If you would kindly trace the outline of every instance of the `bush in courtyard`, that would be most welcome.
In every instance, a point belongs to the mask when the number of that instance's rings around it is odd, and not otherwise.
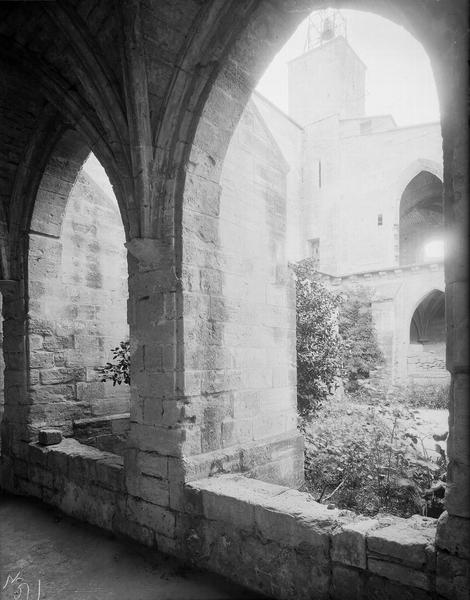
[[[339,507],[353,510],[371,516],[381,512],[407,517],[417,513],[434,517],[438,517],[444,509],[443,503],[445,488],[446,456],[440,445],[436,443],[434,454],[427,450],[418,431],[417,419],[414,413],[402,407],[365,407],[342,402],[332,402],[324,406],[306,434],[305,465],[305,475],[306,489],[320,502],[333,502]]]
[[[130,384],[130,341],[121,341],[118,347],[112,349],[113,357],[113,362],[109,362],[99,370],[102,376],[101,381],[104,382],[108,380],[113,381],[113,387],[117,384],[121,386],[121,383]]]
[[[350,392],[357,392],[359,388],[359,380],[368,379],[371,371],[384,362],[383,355],[378,345],[375,326],[372,317],[370,293],[366,288],[354,288],[343,292],[338,314],[338,330],[342,340],[342,372],[345,391]]]
[[[296,279],[296,314],[297,336],[296,342],[297,358],[297,398],[298,410],[302,418],[309,417],[334,390],[341,367],[341,343],[337,329],[337,310],[339,302],[338,296],[328,291],[322,284],[315,280],[315,272],[313,260],[307,258],[293,266]]]
[[[406,406],[416,408],[441,409],[448,409],[448,405],[449,391],[450,387],[448,383],[447,384],[423,385],[411,385],[406,389],[404,401]]]

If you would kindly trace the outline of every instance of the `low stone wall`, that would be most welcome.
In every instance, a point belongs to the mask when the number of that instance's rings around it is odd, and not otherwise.
[[[348,600],[371,598],[394,600],[465,600],[469,591],[468,532],[454,523],[450,529],[446,512],[439,520],[447,522],[438,550],[435,546],[437,521],[428,517],[414,516],[408,519],[388,516],[369,518],[317,503],[307,494],[238,474],[221,475],[187,483],[179,502],[173,502],[170,495],[158,494],[158,477],[151,478],[155,484],[146,499],[126,492],[122,457],[84,445],[73,439],[65,439],[53,446],[41,446],[35,443],[23,444],[22,456],[4,464],[4,472],[11,475],[3,484],[11,491],[38,497],[75,517],[187,560],[197,565],[222,574],[250,588],[279,599]],[[452,540],[445,532],[453,529]]]
[[[63,510],[65,513],[105,529],[112,530],[117,514],[124,514],[125,503],[123,459],[117,455],[84,445],[72,438],[67,438],[52,446],[43,446],[37,443],[18,443],[17,448],[17,455],[14,459],[6,456],[2,457],[3,487],[11,492],[36,497]]]
[[[435,519],[418,516],[407,519],[394,517],[366,518],[345,510],[331,509],[314,501],[305,493],[239,476],[222,476],[189,484],[191,502],[187,507],[193,525],[187,538],[188,554],[199,564],[233,578],[247,586],[277,598],[312,599],[406,598],[423,599],[432,598],[436,588],[436,555],[434,544],[437,523]]]
[[[109,415],[101,417],[97,417],[77,420],[73,422],[73,438],[85,445],[92,446],[100,450],[117,454],[122,456],[126,445],[127,436],[130,425],[129,419],[130,413],[122,413],[124,414]]]

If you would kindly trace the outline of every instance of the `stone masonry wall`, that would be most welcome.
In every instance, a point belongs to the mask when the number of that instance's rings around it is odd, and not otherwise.
[[[372,303],[371,308],[379,345],[384,355],[385,363],[375,375],[375,384],[385,392],[395,386],[401,386],[410,383],[415,369],[421,361],[414,350],[415,346],[410,343],[410,322],[416,307],[426,294],[435,289],[442,290],[444,286],[444,276],[442,263],[433,264],[429,263],[403,268],[393,268],[359,273],[335,277],[318,272],[318,280],[335,290],[351,287],[364,287],[370,291]],[[448,381],[449,375],[445,368],[444,358],[445,352],[445,343],[438,346],[431,346],[422,355],[427,370],[426,375],[431,385]]]
[[[97,369],[111,359],[110,350],[128,337],[127,313],[127,271],[123,229],[116,201],[106,196],[88,176],[81,172],[70,194],[61,226],[60,237],[45,236],[34,232],[30,233],[29,276],[30,301],[29,307],[30,391],[33,401],[32,418],[36,426],[53,426],[62,428],[66,435],[72,434],[72,420],[129,411],[129,386],[112,386],[111,382],[102,383]]]
[[[193,454],[212,452],[285,436],[298,437],[296,428],[295,309],[294,286],[288,270],[285,251],[286,231],[286,180],[287,166],[273,138],[254,104],[249,102],[233,135],[225,160],[220,178],[221,192],[217,205],[210,207],[209,214],[204,214],[205,206],[191,205],[186,208],[183,217],[186,236],[184,246],[184,263],[191,275],[190,285],[184,295],[186,319],[185,367],[190,383],[187,390],[195,414],[194,427],[201,430],[201,445],[195,442]],[[282,481],[292,475],[292,458],[286,448],[285,457],[278,456],[266,469],[264,476],[268,477],[271,469]],[[294,468],[301,471],[301,463]]]
[[[444,561],[435,549],[436,519],[416,515],[408,519],[389,516],[365,517],[317,503],[307,494],[282,486],[267,483],[241,475],[222,475],[191,482],[184,487],[182,504],[178,509],[166,508],[157,500],[150,502],[126,493],[122,457],[85,446],[73,439],[66,439],[53,446],[41,446],[35,443],[23,444],[5,486],[15,492],[36,496],[70,514],[107,530],[135,539],[149,547],[178,556],[195,565],[218,572],[250,588],[282,600],[362,600],[366,598],[386,598],[390,600],[463,600],[467,598],[468,562]],[[466,533],[463,529],[451,542],[465,555]],[[450,544],[443,537],[440,544]],[[441,521],[449,519],[445,512]]]

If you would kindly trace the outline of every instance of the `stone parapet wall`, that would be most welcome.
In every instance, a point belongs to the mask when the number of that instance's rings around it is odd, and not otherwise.
[[[86,419],[80,419],[73,422],[73,438],[83,444],[92,446],[100,450],[107,451],[119,455],[123,455],[126,444],[128,429],[129,431],[129,413],[107,415],[100,417],[94,417]]]
[[[4,487],[14,492],[35,496],[58,507],[66,513],[115,533],[127,536],[148,546],[183,558],[191,563],[220,573],[250,588],[279,599],[350,600],[369,598],[386,598],[392,600],[463,600],[468,598],[468,576],[470,571],[467,521],[445,514],[438,520],[417,515],[407,519],[390,516],[365,517],[317,503],[308,494],[238,474],[222,475],[193,481],[185,485],[178,503],[172,503],[172,488],[168,495],[161,490],[157,473],[149,479],[148,495],[134,494],[126,490],[122,457],[85,446],[69,438],[54,446],[44,447],[34,443],[23,445],[19,456],[3,464],[9,475],[4,480]],[[174,469],[176,463],[166,468]]]
[[[429,262],[427,263],[397,266],[375,270],[336,275],[332,275],[318,271],[317,275],[318,279],[323,281],[327,281],[334,285],[338,285],[344,282],[363,282],[372,283],[377,280],[390,279],[401,279],[405,276],[419,275],[427,271],[433,272],[438,271],[443,272],[444,268],[443,262]]]
[[[187,487],[190,500],[186,506],[188,555],[197,563],[230,577],[251,588],[277,598],[352,600],[362,598],[410,598],[422,600],[435,598],[467,599],[469,589],[465,579],[470,571],[464,557],[458,558],[434,547],[437,520],[416,515],[408,519],[389,516],[367,518],[316,503],[307,494],[240,476],[223,476],[190,483]]]

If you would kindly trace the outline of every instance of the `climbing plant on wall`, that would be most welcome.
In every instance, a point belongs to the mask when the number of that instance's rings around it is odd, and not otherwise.
[[[105,382],[105,381],[109,380],[113,381],[113,386],[117,384],[121,386],[121,383],[130,384],[130,341],[121,341],[118,347],[112,349],[113,357],[113,362],[109,362],[99,370],[102,376],[101,381]]]

